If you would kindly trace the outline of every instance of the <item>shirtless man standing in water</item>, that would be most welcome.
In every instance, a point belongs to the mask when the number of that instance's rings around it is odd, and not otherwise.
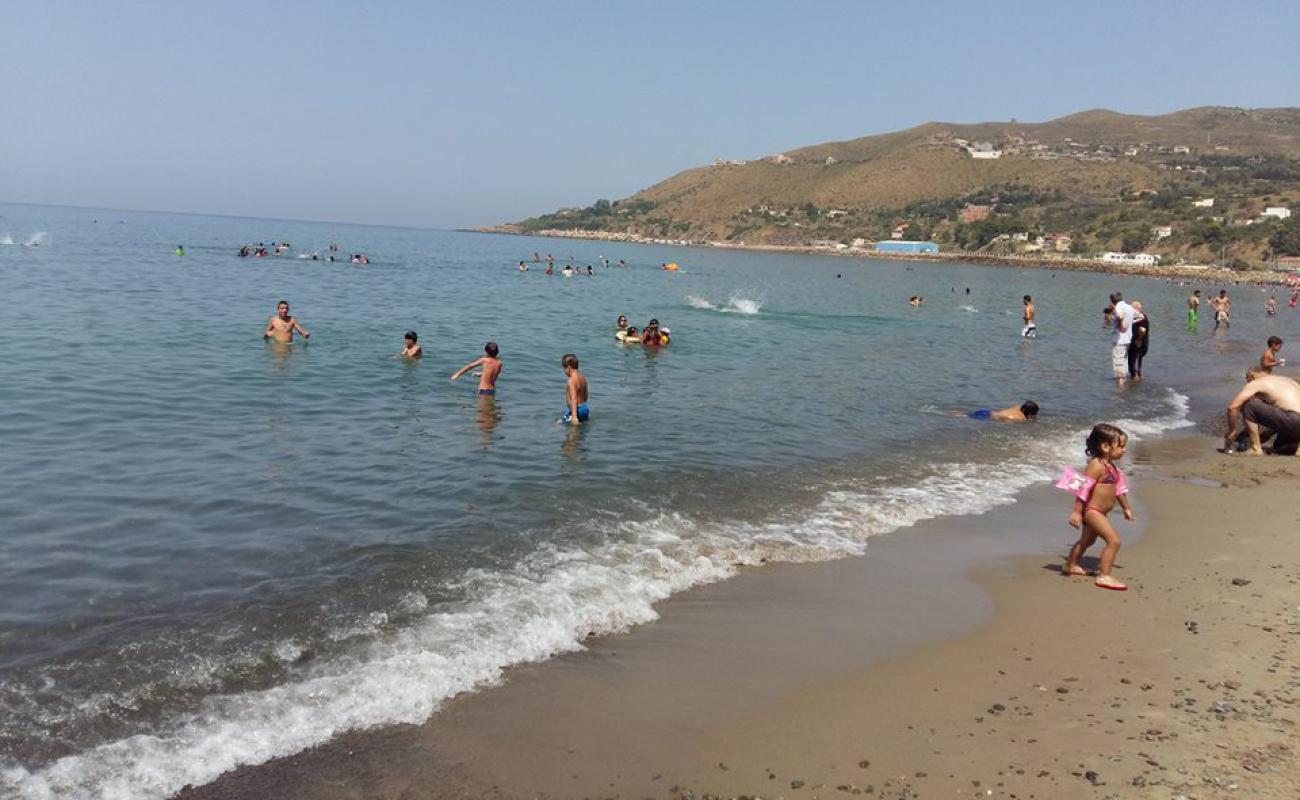
[[[1198,321],[1200,300],[1200,289],[1195,289],[1187,300],[1188,311],[1187,318],[1187,329],[1194,332],[1196,330]]]
[[[270,319],[263,335],[264,340],[272,340],[282,343],[291,343],[295,331],[302,335],[304,339],[309,339],[311,334],[299,324],[297,318],[289,315],[289,303],[282,299],[277,305],[277,315]]]
[[[1215,314],[1215,327],[1216,331],[1222,325],[1230,326],[1230,316],[1231,300],[1227,296],[1226,290],[1221,289],[1218,296],[1211,299],[1210,304]]]

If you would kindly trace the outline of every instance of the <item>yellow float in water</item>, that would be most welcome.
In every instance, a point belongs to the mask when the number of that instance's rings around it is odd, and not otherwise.
[[[667,271],[678,271],[679,265],[675,262],[671,262],[663,265],[663,269]]]

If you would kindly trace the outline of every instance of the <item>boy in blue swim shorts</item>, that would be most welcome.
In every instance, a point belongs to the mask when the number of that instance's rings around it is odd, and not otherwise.
[[[972,419],[981,420],[1008,421],[1028,421],[1036,419],[1039,409],[1037,403],[1031,400],[1027,400],[1019,405],[1000,409],[982,408],[968,412],[966,416]]]
[[[579,370],[579,361],[577,356],[573,354],[565,354],[562,358],[561,362],[567,378],[566,385],[566,405],[563,416],[564,423],[576,425],[589,420],[588,393],[588,386],[586,378]]]

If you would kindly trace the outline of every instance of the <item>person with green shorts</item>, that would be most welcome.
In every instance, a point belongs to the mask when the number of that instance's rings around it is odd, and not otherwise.
[[[1188,307],[1187,320],[1187,331],[1196,332],[1200,300],[1200,289],[1195,289],[1187,300]]]

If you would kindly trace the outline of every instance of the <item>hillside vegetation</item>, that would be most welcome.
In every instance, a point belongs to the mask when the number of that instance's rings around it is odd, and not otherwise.
[[[1086,111],[1043,123],[927,123],[905,131],[821,144],[749,161],[727,160],[686,170],[627,198],[559,211],[498,228],[515,232],[566,231],[702,242],[869,247],[880,239],[936,240],[945,250],[981,252],[1150,252],[1171,260],[1253,267],[1281,255],[1300,255],[1300,212],[1288,220],[1264,215],[1266,208],[1300,209],[1300,109],[1244,109],[1211,107],[1157,116],[1134,116],[1103,110]]]

